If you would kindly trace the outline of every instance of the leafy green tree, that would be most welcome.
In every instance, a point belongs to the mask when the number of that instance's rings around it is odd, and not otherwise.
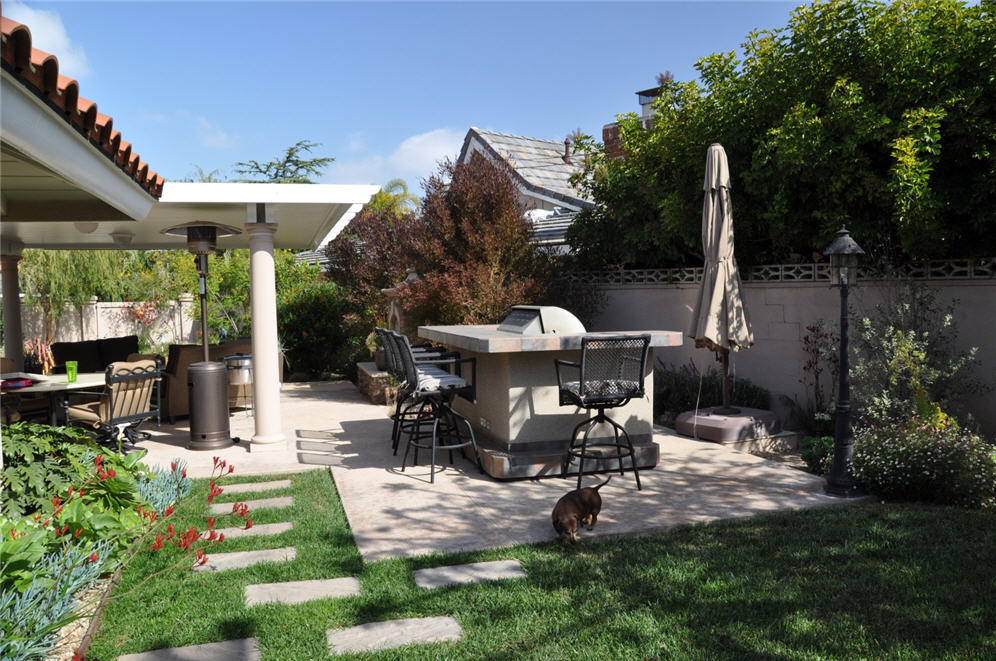
[[[718,141],[726,148],[731,168],[738,259],[742,264],[812,260],[826,245],[843,222],[874,260],[893,263],[930,258],[988,256],[996,252],[996,87],[991,63],[996,61],[996,23],[991,2],[969,7],[955,0],[916,0],[889,4],[867,0],[831,0],[798,7],[785,28],[748,34],[740,60],[734,52],[712,54],[697,61],[700,82],[679,82],[662,75],[652,125],[646,128],[634,113],[618,117],[624,158],[616,159],[592,140],[582,141],[588,165],[577,181],[598,204],[595,210],[582,212],[567,236],[583,267],[652,267],[698,264],[701,259],[700,224],[704,155],[709,144]]]
[[[95,295],[104,300],[115,300],[121,292],[121,276],[124,264],[124,254],[120,251],[105,251],[45,250],[29,249],[24,251],[19,270],[20,287],[29,306],[40,308],[43,313],[44,341],[51,342],[68,303],[82,316],[83,305]]]
[[[288,148],[282,157],[268,162],[261,162],[254,160],[235,163],[235,172],[248,176],[247,182],[292,183],[314,183],[313,178],[319,177],[325,168],[334,161],[334,157],[325,157],[305,158],[305,154],[309,153],[321,144],[306,140],[301,140]]]

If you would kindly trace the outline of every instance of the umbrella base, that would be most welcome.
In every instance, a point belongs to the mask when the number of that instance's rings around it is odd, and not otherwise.
[[[675,429],[680,434],[721,443],[729,443],[773,436],[781,432],[781,425],[776,415],[771,411],[745,407],[737,409],[737,413],[724,413],[724,407],[714,407],[693,411],[688,411],[678,415],[675,422]]]

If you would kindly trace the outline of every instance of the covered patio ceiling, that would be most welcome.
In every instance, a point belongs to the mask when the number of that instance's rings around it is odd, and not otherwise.
[[[50,178],[33,192],[34,209],[48,212],[43,215],[35,214],[30,221],[14,213],[5,213],[2,231],[4,239],[17,241],[27,248],[68,249],[185,249],[184,238],[162,234],[165,228],[196,221],[228,225],[242,230],[247,223],[263,221],[277,224],[274,240],[274,248],[312,249],[339,233],[379,188],[375,185],[269,184],[237,183],[165,183],[159,200],[155,201],[145,219],[135,220],[100,203],[74,197],[69,185],[59,186],[59,178]],[[248,234],[219,238],[218,249],[248,248]],[[15,197],[19,194],[6,187],[8,170],[4,167],[4,191]]]

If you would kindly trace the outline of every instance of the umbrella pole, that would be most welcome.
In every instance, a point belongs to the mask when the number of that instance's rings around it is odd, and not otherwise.
[[[729,362],[729,349],[720,348],[718,352],[719,354],[718,358],[721,360],[723,369],[722,396],[722,406],[714,409],[711,413],[723,415],[739,414],[741,410],[730,406]]]

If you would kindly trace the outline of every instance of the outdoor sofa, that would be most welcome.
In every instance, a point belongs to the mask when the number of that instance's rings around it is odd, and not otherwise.
[[[163,417],[172,422],[178,417],[189,415],[188,382],[188,371],[190,364],[203,361],[203,347],[199,344],[188,344],[180,345],[174,344],[169,346],[164,374],[165,382],[163,397]],[[211,361],[220,361],[226,356],[237,354],[251,354],[252,348],[251,339],[246,338],[223,343],[209,345],[209,357]],[[228,385],[230,407],[243,407],[251,405],[251,384]]]
[[[52,356],[55,362],[53,373],[66,373],[65,365],[67,361],[77,361],[79,373],[103,372],[110,363],[127,361],[132,354],[139,353],[139,339],[137,335],[76,342],[56,342],[51,345]]]

